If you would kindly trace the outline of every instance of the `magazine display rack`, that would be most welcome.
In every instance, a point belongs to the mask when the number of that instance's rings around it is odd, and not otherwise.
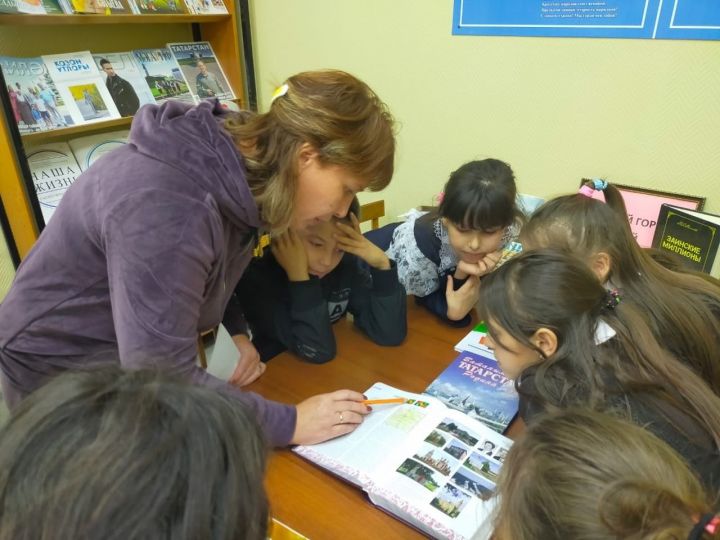
[[[236,101],[241,108],[248,108],[248,102],[243,69],[245,62],[241,37],[240,8],[235,0],[226,0],[227,14],[209,14],[77,15],[59,15],[0,14],[0,55],[28,57],[82,50],[101,51],[128,50],[146,47],[164,47],[168,41],[209,41],[236,96],[241,96]],[[28,253],[44,225],[23,145],[67,140],[77,136],[127,128],[133,119],[129,117],[21,135],[14,120],[10,100],[4,79],[0,78],[0,173],[0,192],[14,241],[21,259]]]

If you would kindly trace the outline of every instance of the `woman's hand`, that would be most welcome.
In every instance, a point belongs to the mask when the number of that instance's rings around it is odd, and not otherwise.
[[[299,235],[288,228],[286,232],[278,236],[273,237],[271,243],[271,249],[274,256],[279,265],[284,269],[290,281],[309,281],[307,253]]]
[[[364,416],[370,412],[370,408],[360,402],[365,398],[362,394],[349,390],[341,390],[326,394],[320,394],[307,399],[297,405],[297,418],[295,431],[290,444],[316,444],[354,431],[363,420]]]
[[[336,226],[339,231],[335,235],[339,248],[345,252],[353,254],[362,259],[370,266],[382,270],[387,270],[391,267],[389,259],[384,252],[361,234],[359,223],[355,215],[351,213],[351,217],[352,227],[340,222],[336,222]]]
[[[260,357],[258,352],[248,337],[242,334],[231,337],[240,353],[240,358],[233,374],[230,378],[228,382],[232,385],[239,388],[249,384],[256,380],[265,372],[266,364],[260,361]]]
[[[448,319],[453,320],[460,320],[468,314],[477,303],[479,299],[480,285],[479,276],[469,275],[465,283],[459,289],[454,290],[453,278],[448,276],[446,285],[447,315]]]

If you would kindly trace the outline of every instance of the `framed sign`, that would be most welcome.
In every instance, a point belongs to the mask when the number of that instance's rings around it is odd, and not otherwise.
[[[702,210],[705,202],[705,197],[700,197],[666,192],[625,185],[613,184],[621,193],[627,209],[629,224],[636,239],[641,247],[646,248],[651,246],[660,210],[661,204],[667,204],[693,210]],[[604,201],[603,191],[594,191],[593,198]],[[590,179],[583,179],[583,183]]]

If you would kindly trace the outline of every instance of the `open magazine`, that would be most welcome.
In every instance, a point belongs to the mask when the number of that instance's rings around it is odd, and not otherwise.
[[[490,537],[495,484],[502,463],[512,442],[487,426],[427,395],[410,393],[377,382],[365,392],[369,400],[401,396],[405,401],[400,405],[373,405],[373,411],[354,432],[344,437],[312,446],[298,446],[293,451],[363,489],[374,504],[433,537],[459,540]]]

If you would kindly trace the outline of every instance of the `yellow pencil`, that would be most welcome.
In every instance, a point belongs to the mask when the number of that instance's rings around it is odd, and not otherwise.
[[[405,398],[389,398],[385,399],[363,400],[362,403],[366,405],[394,404],[400,404],[406,402]]]

